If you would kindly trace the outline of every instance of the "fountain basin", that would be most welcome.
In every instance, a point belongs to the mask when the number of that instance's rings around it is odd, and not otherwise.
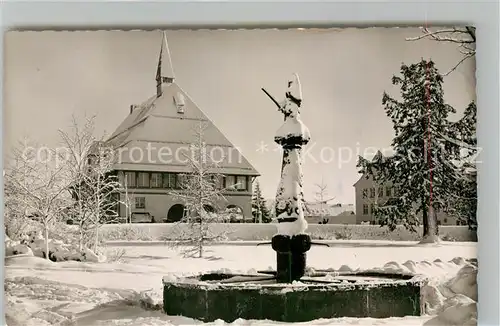
[[[337,274],[321,273],[311,276],[305,276],[300,281],[289,284],[277,283],[273,275],[261,273],[249,275],[217,273],[203,274],[196,276],[173,280],[164,278],[163,283],[164,288],[163,295],[164,312],[169,315],[180,315],[208,322],[220,319],[230,323],[239,318],[246,319],[265,319],[286,322],[304,322],[321,318],[354,317],[361,318],[365,317],[380,318],[412,316],[419,316],[422,312],[420,291],[424,283],[423,279],[417,276],[399,274],[350,272]]]

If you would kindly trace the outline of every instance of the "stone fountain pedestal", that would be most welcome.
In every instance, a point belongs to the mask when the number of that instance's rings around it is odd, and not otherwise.
[[[221,274],[205,274],[173,281],[164,279],[163,304],[165,313],[169,315],[180,315],[208,322],[220,319],[230,323],[239,318],[250,320],[271,320],[285,322],[304,322],[322,318],[351,317],[361,318],[365,317],[380,318],[412,316],[420,316],[423,310],[420,300],[423,280],[407,275],[366,273],[345,273],[334,277],[324,276],[305,276],[298,282],[290,284],[279,283],[273,275],[262,273],[251,275]]]

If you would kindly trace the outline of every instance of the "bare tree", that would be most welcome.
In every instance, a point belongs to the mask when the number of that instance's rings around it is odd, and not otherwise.
[[[61,216],[70,203],[70,196],[65,196],[70,185],[64,174],[64,165],[58,164],[56,157],[58,155],[55,150],[44,147],[40,147],[33,143],[24,142],[21,146],[13,151],[13,157],[7,170],[5,176],[10,188],[10,196],[16,196],[15,201],[38,222],[42,225],[45,244],[45,249],[44,256],[49,260],[49,231],[54,224]]]
[[[128,181],[126,177],[124,179],[124,187],[123,185],[124,191],[124,197],[123,202],[122,202],[124,206],[126,211],[125,216],[126,214],[126,223],[132,223],[131,217],[132,215],[132,204],[134,199],[133,195],[134,194],[129,192],[128,183]]]
[[[74,201],[70,213],[73,223],[78,226],[79,238],[79,249],[81,252],[86,244],[88,235],[89,223],[92,213],[92,209],[89,204],[88,199],[90,195],[90,190],[87,185],[89,180],[89,164],[88,159],[92,146],[95,142],[94,133],[94,128],[95,116],[86,119],[82,128],[76,119],[73,115],[69,131],[59,130],[59,134],[63,145],[65,149],[64,153],[60,153],[61,159],[65,162],[67,178],[73,183],[68,190]]]
[[[320,211],[321,209],[320,215],[322,219],[321,224],[327,224],[329,220],[329,219],[325,217],[324,210],[324,206],[330,201],[334,199],[335,199],[335,197],[327,198],[328,192],[328,186],[325,182],[323,178],[322,177],[321,183],[314,185],[317,189],[316,193],[315,191],[315,196],[316,204],[320,204]]]
[[[203,258],[204,248],[209,243],[223,239],[227,235],[223,230],[217,231],[210,227],[210,223],[216,223],[221,222],[226,219],[224,215],[217,212],[219,203],[226,200],[223,194],[224,191],[222,181],[224,176],[220,172],[219,164],[207,152],[208,148],[204,140],[204,135],[207,125],[200,122],[195,129],[195,137],[194,142],[189,145],[189,150],[185,157],[189,172],[181,175],[180,190],[169,194],[184,201],[186,208],[186,214],[181,221],[185,225],[180,225],[182,230],[186,230],[177,243],[179,245],[185,245],[190,248],[183,252],[187,256]]]
[[[92,246],[94,251],[98,249],[99,229],[102,223],[114,218],[115,207],[119,199],[113,197],[118,190],[119,186],[116,176],[111,174],[111,170],[114,160],[113,149],[105,145],[105,143],[94,136],[95,130],[95,116],[86,118],[82,128],[73,116],[70,132],[59,130],[60,136],[65,147],[64,159],[67,177],[71,180],[72,185],[69,190],[74,200],[72,207],[73,219],[79,227],[79,249],[82,250],[84,246]]]
[[[114,196],[118,194],[120,186],[116,175],[112,174],[112,167],[114,162],[113,158],[114,150],[101,141],[95,142],[90,155],[91,160],[90,163],[89,177],[87,183],[91,189],[92,197],[91,204],[94,208],[90,220],[94,235],[93,250],[97,251],[99,244],[99,231],[101,226],[105,223],[111,222],[117,218],[116,211],[116,206],[119,205],[120,200]]]
[[[415,37],[407,38],[408,41],[414,41],[424,39],[431,39],[435,41],[451,43],[457,44],[459,51],[463,54],[463,58],[457,63],[446,73],[442,76],[448,75],[452,72],[461,64],[466,60],[475,56],[476,52],[476,31],[474,26],[466,26],[462,28],[455,28],[457,27],[440,29],[432,31],[426,27],[422,28],[423,35]]]
[[[28,188],[31,184],[29,176],[33,173],[33,167],[29,160],[23,158],[23,154],[29,146],[29,140],[25,139],[19,142],[18,147],[14,149],[13,154],[8,163],[6,168],[3,172],[4,182],[4,219],[5,231],[8,236],[13,239],[19,239],[29,224],[29,213],[25,192],[20,192],[18,183],[21,183],[23,188]],[[29,153],[24,154],[29,156]]]

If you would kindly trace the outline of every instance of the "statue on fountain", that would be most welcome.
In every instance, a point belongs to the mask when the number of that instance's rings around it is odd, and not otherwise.
[[[277,269],[276,278],[278,282],[290,283],[298,280],[305,274],[306,262],[306,252],[311,248],[311,239],[305,232],[307,228],[307,222],[304,217],[303,203],[304,201],[302,179],[302,158],[301,153],[302,149],[310,140],[310,132],[300,118],[300,110],[302,102],[302,92],[299,77],[294,73],[288,83],[285,99],[281,102],[276,101],[266,90],[262,89],[277,106],[279,111],[284,114],[284,122],[275,135],[274,141],[283,148],[281,178],[276,197],[275,206],[276,218],[278,222],[277,233],[272,239],[272,247],[277,253]]]

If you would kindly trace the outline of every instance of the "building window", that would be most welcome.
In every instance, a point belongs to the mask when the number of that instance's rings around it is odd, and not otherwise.
[[[368,209],[368,205],[367,204],[363,204],[363,215],[368,215],[369,213]]]
[[[383,197],[384,195],[384,188],[382,187],[378,187],[378,197]]]
[[[386,187],[386,197],[391,197],[392,195],[391,187]]]
[[[448,219],[446,218],[444,218],[443,221],[444,223],[448,223]]]
[[[375,205],[376,204],[372,203],[370,205],[370,211],[371,215],[374,215],[375,211]]]
[[[171,189],[176,187],[176,174],[172,173],[164,173],[163,176],[163,188],[166,188]]]
[[[125,186],[128,188],[132,188],[136,187],[136,176],[135,172],[126,172],[125,175],[126,176],[125,181],[126,182]]]
[[[246,191],[248,188],[247,181],[247,177],[245,176],[237,176],[236,181],[236,189],[239,191]]]
[[[375,196],[375,192],[376,194],[375,188],[370,188],[370,198],[374,198]]]
[[[149,188],[150,186],[150,184],[149,173],[145,172],[139,172],[138,175],[138,187],[143,188]]]
[[[151,187],[154,188],[161,188],[162,186],[162,174],[160,173],[151,173]]]
[[[174,97],[174,101],[176,105],[177,109],[177,112],[182,114],[183,112],[184,114],[185,100],[185,99],[182,93],[178,92]]]
[[[135,200],[135,208],[138,209],[144,209],[146,208],[145,197],[136,197]]]
[[[368,189],[363,189],[362,192],[362,198],[365,199],[368,197]]]
[[[235,189],[236,181],[236,177],[233,175],[229,175],[225,177],[225,187],[230,190],[234,190]]]

